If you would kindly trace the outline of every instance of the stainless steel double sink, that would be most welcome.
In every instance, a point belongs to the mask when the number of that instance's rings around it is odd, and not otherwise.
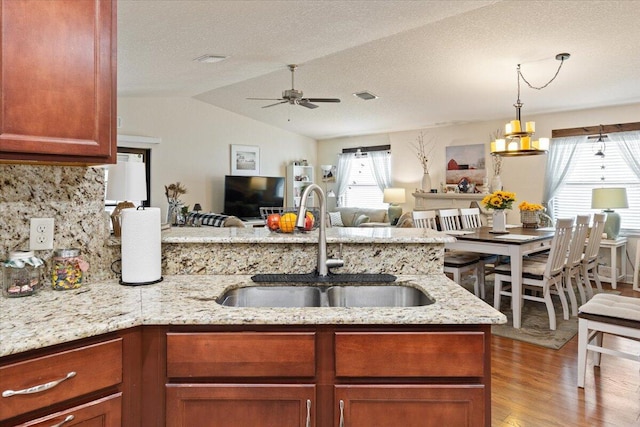
[[[311,285],[294,286],[290,285],[276,286],[252,286],[228,290],[217,300],[221,305],[235,307],[412,307],[429,305],[435,302],[419,289],[399,284],[387,285],[368,285],[335,285],[331,286]]]

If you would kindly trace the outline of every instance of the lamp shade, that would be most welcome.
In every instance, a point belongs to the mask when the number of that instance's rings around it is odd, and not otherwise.
[[[141,162],[120,162],[115,165],[109,166],[109,170],[107,188],[107,199],[119,201],[147,200],[146,172],[145,163]]]
[[[605,209],[628,208],[628,204],[626,188],[594,188],[592,191],[592,209]]]
[[[383,194],[383,203],[405,203],[406,199],[405,198],[405,188],[385,188]]]

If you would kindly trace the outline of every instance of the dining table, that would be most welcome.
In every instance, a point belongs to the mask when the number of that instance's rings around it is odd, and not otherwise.
[[[506,233],[494,233],[491,227],[482,227],[475,229],[452,230],[444,233],[451,235],[456,238],[455,242],[445,243],[445,249],[465,251],[506,256],[510,258],[512,286],[512,306],[513,328],[521,328],[521,319],[522,277],[523,259],[526,255],[550,249],[555,230],[549,227],[545,228],[527,228],[519,226],[508,226]]]

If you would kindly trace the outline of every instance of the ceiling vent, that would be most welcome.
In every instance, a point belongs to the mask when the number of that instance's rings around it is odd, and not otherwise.
[[[378,96],[368,91],[361,91],[353,94],[355,96],[361,99],[366,100],[371,100],[376,99],[379,97]]]
[[[207,54],[202,56],[201,56],[194,59],[194,61],[204,63],[213,63],[223,61],[228,57],[223,55],[217,55]]]

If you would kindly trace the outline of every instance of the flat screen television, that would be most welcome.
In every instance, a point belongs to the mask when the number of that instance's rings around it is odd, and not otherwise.
[[[224,183],[224,214],[229,215],[233,215],[246,220],[260,218],[259,207],[284,207],[285,177],[239,176],[226,175]]]

